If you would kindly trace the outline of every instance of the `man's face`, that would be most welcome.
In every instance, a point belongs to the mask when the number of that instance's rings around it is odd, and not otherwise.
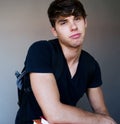
[[[55,37],[56,36],[58,38],[61,45],[64,45],[68,47],[74,47],[72,48],[80,47],[82,45],[84,38],[85,34],[85,30],[87,26],[86,18],[85,20],[84,18],[80,16],[74,17],[76,16],[70,16],[68,17],[59,17],[56,21],[55,26],[56,27],[52,29],[52,31]]]

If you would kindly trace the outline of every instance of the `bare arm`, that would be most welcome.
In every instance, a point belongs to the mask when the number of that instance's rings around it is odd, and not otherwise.
[[[52,123],[59,124],[115,124],[112,120],[104,118],[102,115],[91,113],[78,108],[63,104],[60,101],[59,91],[58,90],[55,79],[53,74],[47,73],[49,74],[43,73],[31,73],[30,76],[31,84],[33,91],[34,94],[42,110],[45,117],[48,121],[48,122],[52,124]]]
[[[114,123],[114,120],[110,117],[109,113],[105,104],[103,93],[101,87],[96,87],[98,88],[89,88],[87,93],[88,97],[90,103],[94,113],[102,115],[105,117],[111,119],[109,120],[113,120]]]
[[[90,102],[92,108],[95,113],[109,115],[108,111],[105,104],[103,94],[101,88],[102,87],[98,87],[96,88],[89,88],[88,91],[87,96],[88,94],[88,98]]]

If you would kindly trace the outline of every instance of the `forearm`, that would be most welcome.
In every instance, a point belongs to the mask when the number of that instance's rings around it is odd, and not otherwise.
[[[92,88],[88,89],[87,95],[91,106],[94,113],[105,115],[109,115],[109,113],[105,104],[104,97],[103,96],[102,89],[99,87],[95,88]]]
[[[60,108],[58,107],[56,107],[56,111],[50,112],[52,113],[51,116],[50,115],[47,119],[50,124],[117,124],[110,116],[106,115],[98,114],[85,111],[79,108],[74,107],[66,105],[64,105],[62,104]]]
[[[55,123],[56,124],[99,124],[99,121],[101,117],[102,119],[102,115],[97,114],[85,111],[79,108],[70,106],[68,105],[60,104],[62,105],[55,107],[57,108],[52,111],[54,112],[51,112],[51,115],[46,116],[46,118],[50,123],[50,124],[54,123],[53,124]],[[101,122],[100,124],[102,124]]]
[[[82,110],[82,109],[67,105],[61,103],[60,101],[60,97],[57,86],[52,74],[47,74],[31,73],[30,77],[31,79],[31,84],[33,92],[39,105],[42,110],[43,114],[47,120],[50,124],[114,124],[116,123],[111,123],[111,120],[107,119],[107,118],[100,114],[93,113]],[[104,123],[104,122],[108,122],[109,123]]]
[[[94,113],[98,114],[107,115],[109,116],[110,115],[108,111],[106,106],[105,105],[100,108],[94,109],[92,108]]]
[[[94,113],[99,116],[97,117],[102,119],[100,120],[102,121],[103,119],[104,124],[107,124],[105,123],[110,124],[116,124],[116,122],[110,117],[109,113],[105,104],[103,95],[102,91],[103,90],[99,87],[95,88],[92,88],[88,89],[88,94],[87,95],[89,100]]]

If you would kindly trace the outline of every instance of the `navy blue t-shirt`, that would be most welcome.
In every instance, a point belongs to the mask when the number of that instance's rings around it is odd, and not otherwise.
[[[98,64],[94,58],[89,54],[83,50],[82,51],[79,59],[79,63],[75,74],[71,79],[71,75],[65,58],[62,52],[63,65],[63,72],[62,72],[60,77],[58,81],[57,77],[56,80],[60,95],[60,99],[62,103],[71,105],[75,106],[77,102],[83,95],[87,90],[88,88],[92,88],[100,86],[102,84],[100,68]],[[28,52],[27,57],[25,62],[26,70],[29,74],[31,72],[44,73],[54,73],[53,67],[52,64],[52,48],[50,44],[50,41],[37,41],[39,42],[35,42],[30,48]],[[58,41],[57,39],[54,39],[55,45],[59,46],[58,49],[61,53],[62,51]]]

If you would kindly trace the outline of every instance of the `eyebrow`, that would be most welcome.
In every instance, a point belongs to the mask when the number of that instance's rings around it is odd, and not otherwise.
[[[56,22],[59,23],[67,21],[68,20],[64,17],[57,19]]]
[[[56,22],[59,23],[67,21],[67,19],[61,19]]]

